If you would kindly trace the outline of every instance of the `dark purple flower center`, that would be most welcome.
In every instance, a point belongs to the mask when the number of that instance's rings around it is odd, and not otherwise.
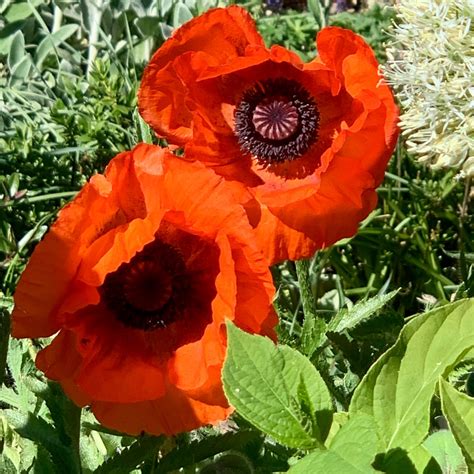
[[[100,290],[102,300],[106,305],[124,325],[135,329],[150,330],[166,327],[177,319],[183,310],[189,285],[189,278],[186,272],[186,266],[179,250],[157,238],[154,242],[147,245],[128,262],[122,263],[116,271],[108,274]]]
[[[245,91],[235,110],[235,133],[242,151],[251,154],[264,167],[297,159],[306,153],[318,137],[319,113],[314,100],[308,92],[297,81],[279,78],[261,82]]]

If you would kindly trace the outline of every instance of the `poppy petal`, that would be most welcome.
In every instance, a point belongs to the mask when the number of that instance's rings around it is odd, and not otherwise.
[[[119,403],[149,400],[160,397],[164,392],[164,363],[156,357],[151,357],[143,331],[132,330],[122,325],[104,308],[100,306],[83,309],[76,319],[76,324],[70,323],[69,327],[76,335],[80,349],[82,360],[74,375],[74,380],[78,387],[92,399]]]
[[[245,50],[248,45],[263,45],[262,39],[249,15],[244,9],[234,6],[227,9],[214,9],[190,21],[178,30],[153,56],[143,75],[138,95],[140,113],[159,135],[172,137],[174,143],[182,145],[191,137],[192,114],[187,108],[185,99],[186,89],[175,69],[173,62],[174,58],[187,52],[198,51],[205,53],[216,63],[231,63],[236,58],[245,54]]]
[[[114,404],[103,402],[94,402],[91,407],[94,414],[101,423],[109,427],[133,435],[137,435],[144,432],[156,435],[160,434],[171,435],[194,429],[207,424],[214,424],[228,417],[233,410],[227,406],[213,405],[197,401],[187,396],[181,391],[169,384],[165,396],[158,400],[129,404]]]
[[[12,316],[12,334],[16,337],[47,337],[55,333],[60,327],[56,320],[54,311],[59,301],[64,295],[79,266],[81,247],[78,243],[77,237],[83,231],[84,223],[87,219],[88,207],[94,202],[103,201],[102,197],[110,193],[110,185],[105,179],[97,178],[88,183],[71,204],[67,205],[60,213],[58,221],[52,226],[50,231],[37,246],[30,260],[29,264],[23,273],[15,292],[15,306]]]

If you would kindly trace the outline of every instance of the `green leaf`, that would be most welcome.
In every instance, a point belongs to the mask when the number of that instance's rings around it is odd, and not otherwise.
[[[474,307],[474,299],[456,302],[413,318],[403,329],[395,345],[386,352],[371,368],[355,391],[349,409],[349,414],[366,413],[374,417],[381,438],[387,451],[396,448],[402,448],[408,452],[421,444],[429,429],[430,403],[440,376],[452,369],[455,364],[462,359],[466,352],[474,346],[474,319],[472,315]]]
[[[165,23],[161,22],[159,25],[160,27],[160,31],[164,40],[166,40],[172,36],[173,31],[174,31],[172,27]]]
[[[379,295],[364,301],[359,302],[349,309],[344,309],[338,312],[338,313],[330,323],[328,330],[332,332],[341,332],[345,330],[352,329],[356,327],[360,324],[369,319],[377,314],[379,310],[395,297],[399,290],[395,290],[390,293]]]
[[[40,68],[43,62],[49,54],[55,51],[55,48],[65,41],[77,31],[79,25],[72,24],[63,26],[53,33],[48,35],[41,41],[36,50],[35,57],[35,64]]]
[[[474,399],[466,395],[459,392],[444,380],[440,379],[440,393],[443,412],[448,420],[448,422],[453,434],[463,453],[467,463],[470,474],[474,473]]]
[[[428,451],[423,445],[419,445],[408,453],[408,459],[413,465],[415,469],[415,473],[422,472],[428,474],[428,472],[434,472],[429,470],[431,467],[435,473],[440,469],[436,462]],[[393,472],[396,474],[401,470],[396,468]]]
[[[176,28],[180,26],[193,18],[193,16],[191,12],[187,6],[183,3],[178,3],[175,7],[173,13],[173,19],[172,23],[174,28]]]
[[[10,406],[21,410],[23,405],[23,402],[21,398],[12,388],[2,387],[0,389],[0,402],[10,405]]]
[[[11,72],[10,84],[12,85],[19,82],[24,82],[28,76],[32,66],[31,56],[28,53],[20,62],[15,65]]]
[[[216,459],[203,467],[199,470],[199,474],[220,474],[224,473],[229,474],[253,474],[255,471],[252,464],[248,458],[242,454],[237,452],[229,452],[231,453],[226,453],[220,456]]]
[[[0,456],[0,472],[3,474],[18,474],[18,470],[12,460],[8,457],[7,457],[5,453],[1,453]]]
[[[152,36],[156,34],[156,27],[159,22],[160,18],[153,16],[147,16],[143,17],[137,18],[133,21],[135,25],[143,37],[147,37]]]
[[[377,437],[374,420],[369,416],[361,414],[356,414],[349,419],[340,429],[334,437],[327,450],[317,449],[305,457],[293,466],[289,471],[291,474],[302,474],[322,472],[325,474],[361,474],[376,473],[375,469],[371,465],[377,453],[380,442]]]
[[[177,447],[163,457],[159,462],[157,468],[158,472],[168,472],[177,470],[194,464],[209,458],[215,455],[232,449],[236,450],[252,443],[257,443],[261,435],[254,431],[239,431],[234,433],[229,432],[219,436],[212,436]]]
[[[14,381],[16,394],[14,395],[4,387],[0,392],[0,397],[5,399],[8,403],[12,402],[11,405],[26,413],[31,409],[30,402],[34,402],[35,397],[28,389],[25,384],[25,381],[27,376],[23,370],[23,360],[25,352],[27,352],[27,345],[29,342],[22,340],[10,339],[9,344],[9,348],[7,356],[7,363]],[[7,399],[10,395],[11,400]]]
[[[171,9],[173,5],[173,0],[162,0],[159,2],[160,14],[163,19]]]
[[[81,466],[91,472],[95,472],[95,471],[104,461],[104,457],[99,451],[93,437],[83,435],[80,439],[80,450]]]
[[[154,437],[150,436],[139,439],[116,455],[112,457],[102,464],[95,470],[95,474],[110,474],[114,473],[119,474],[130,471],[136,468],[145,460],[157,455],[159,447],[163,441],[163,437]]]
[[[10,49],[8,56],[8,66],[12,74],[15,68],[25,57],[25,44],[24,37],[22,31],[17,31],[14,35],[11,42]]]
[[[322,445],[328,433],[332,417],[333,408],[330,394],[323,380],[310,361],[297,351],[286,346],[275,346],[270,339],[246,333],[228,322],[227,327],[229,345],[223,371],[224,390],[230,403],[237,409],[238,413],[261,430],[287,446],[306,449]]]
[[[57,466],[53,462],[51,456],[47,450],[43,448],[42,444],[38,444],[37,449],[37,454],[34,460],[33,467],[34,467],[33,472],[36,474],[48,474],[58,472]]]
[[[461,450],[457,444],[450,430],[442,430],[432,434],[424,441],[423,445],[430,454],[432,455],[439,465],[443,474],[454,474],[464,472],[466,472],[466,465]]]
[[[63,442],[59,437],[54,427],[43,419],[31,413],[27,415],[12,410],[6,409],[4,413],[8,421],[15,429],[18,434],[23,437],[29,439],[37,444],[40,444],[50,453],[55,465],[64,472],[74,473],[79,472],[79,470],[69,446],[63,444]]]
[[[27,18],[34,13],[30,5],[26,2],[19,2],[11,5],[5,14],[5,18],[9,24],[10,23],[23,20]],[[30,3],[36,6],[41,2],[37,0]]]
[[[375,468],[388,474],[416,474],[420,473],[429,474],[442,474],[440,469],[437,463],[428,452],[424,446],[420,445],[409,452],[400,448],[396,448],[391,450],[383,456],[378,457],[374,465]]]

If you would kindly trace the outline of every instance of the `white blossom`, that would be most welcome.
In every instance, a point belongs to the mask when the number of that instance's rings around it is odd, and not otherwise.
[[[398,19],[393,31],[393,42],[387,52],[388,60],[383,69],[385,77],[395,88],[402,110],[400,125],[409,151],[434,168],[450,167],[459,169],[461,176],[474,176],[474,0],[400,0],[396,6]]]

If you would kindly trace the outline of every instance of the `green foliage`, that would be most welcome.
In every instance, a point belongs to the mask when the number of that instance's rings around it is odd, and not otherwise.
[[[421,444],[430,426],[430,403],[435,391],[439,378],[454,366],[466,353],[474,347],[474,322],[472,315],[474,300],[463,300],[426,313],[412,320],[404,327],[396,344],[374,364],[356,389],[350,405],[349,414],[365,413],[374,417],[385,452],[398,448],[409,451]]]
[[[461,448],[466,460],[470,474],[474,472],[474,399],[458,392],[445,381],[441,378],[440,383],[440,392],[443,411],[448,419],[449,425],[457,442]]]
[[[467,469],[461,450],[458,445],[457,445],[452,433],[448,430],[440,430],[432,434],[424,441],[423,445],[437,462],[443,473],[465,473]]]
[[[257,21],[258,28],[264,38],[267,45],[279,44],[299,54],[303,59],[308,60],[313,59],[316,53],[315,48],[315,39],[318,25],[313,16],[307,13],[303,13],[291,12],[284,15],[276,14],[268,16],[261,16]]]
[[[260,444],[261,435],[254,431],[246,430],[242,430],[234,433],[230,432],[218,436],[215,434],[204,437],[201,439],[191,441],[188,443],[179,445],[174,449],[164,456],[160,460],[157,466],[160,472],[168,472],[191,466],[210,458],[212,460],[215,455],[232,450],[242,450],[238,452],[244,453],[250,444]],[[215,465],[212,461],[210,465]],[[219,461],[217,465],[222,464]],[[233,456],[237,455],[234,452]],[[218,460],[223,460],[219,457]]]
[[[327,449],[317,449],[295,464],[289,471],[291,474],[305,474],[311,472],[324,472],[330,474],[343,472],[349,474],[375,473],[376,471],[371,465],[375,457],[379,443],[377,436],[373,419],[369,416],[358,414],[348,420],[339,430],[327,447]]]
[[[464,464],[463,453],[468,467],[472,470],[472,458],[474,433],[473,400],[458,392],[442,379],[440,387],[443,411],[448,419],[454,436],[440,432],[427,438],[430,428],[430,405],[441,377],[445,376],[457,363],[474,350],[474,299],[459,301],[415,317],[402,329],[399,339],[370,369],[357,388],[350,404],[348,418],[335,417],[329,437],[316,435],[306,428],[299,407],[312,406],[312,413],[317,416],[319,408],[306,402],[309,393],[326,401],[327,389],[321,379],[313,384],[305,383],[309,389],[303,393],[298,389],[298,377],[310,377],[310,373],[317,374],[311,366],[304,368],[308,360],[285,346],[275,346],[265,337],[248,335],[228,323],[229,348],[223,376],[226,395],[239,413],[264,432],[287,445],[311,452],[291,468],[290,472],[316,472],[323,470],[330,472],[375,472],[374,465],[386,472],[412,472],[441,467],[444,472],[462,472]],[[381,302],[379,298],[369,305],[375,311]],[[325,413],[333,411],[331,405],[323,402]],[[312,434],[313,442],[302,434],[302,427],[306,434]],[[316,418],[315,423],[321,433],[321,422]]]
[[[395,290],[387,294],[381,294],[367,300],[361,300],[348,310],[344,308],[338,312],[336,316],[331,321],[328,330],[332,332],[342,332],[346,330],[351,330],[366,322],[371,318],[375,317],[384,306],[395,297],[399,290]]]
[[[346,12],[335,15],[330,18],[330,22],[331,26],[337,26],[349,29],[356,32],[364,37],[374,50],[378,59],[382,61],[386,59],[385,49],[385,45],[390,39],[388,32],[392,22],[395,18],[395,13],[394,9],[387,6],[382,6],[376,3],[372,8],[366,11],[362,14],[353,14]]]
[[[328,433],[333,411],[332,403],[329,392],[318,372],[300,353],[286,346],[275,346],[269,339],[247,334],[228,322],[227,326],[229,346],[223,372],[224,390],[229,401],[245,419],[280,442],[291,447],[310,448],[322,444]]]
[[[145,460],[150,457],[156,456],[163,439],[159,437],[145,437],[140,439],[139,439],[129,446],[125,448],[117,454],[111,457],[105,462],[98,467],[94,472],[98,474],[119,474],[125,472],[131,472],[141,464]]]

